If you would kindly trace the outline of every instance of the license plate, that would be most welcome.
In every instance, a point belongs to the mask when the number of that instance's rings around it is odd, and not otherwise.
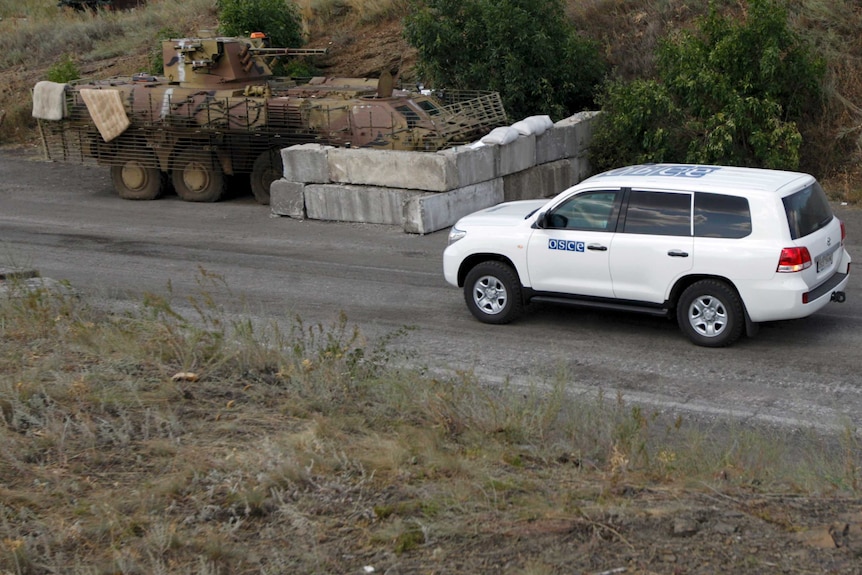
[[[818,273],[832,265],[834,251],[816,258],[816,269]]]

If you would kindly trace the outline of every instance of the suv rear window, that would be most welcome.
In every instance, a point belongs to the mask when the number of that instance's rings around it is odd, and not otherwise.
[[[826,226],[832,220],[833,215],[826,196],[818,182],[814,182],[813,184],[793,194],[783,198],[784,205],[792,239],[802,238]]]
[[[695,237],[732,238],[736,239],[748,236],[752,230],[751,216],[748,200],[743,197],[731,196],[711,193],[697,192],[695,196],[694,221]]]

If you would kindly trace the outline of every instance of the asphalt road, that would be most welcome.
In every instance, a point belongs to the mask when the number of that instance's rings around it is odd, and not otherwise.
[[[703,419],[728,414],[750,421],[794,427],[841,429],[862,424],[862,277],[851,279],[845,304],[833,304],[808,319],[764,325],[758,335],[726,349],[706,349],[689,344],[672,321],[641,316],[542,306],[510,326],[489,326],[472,319],[459,291],[443,281],[441,257],[447,231],[417,237],[388,226],[293,220],[275,217],[246,195],[215,204],[188,204],[173,196],[151,202],[123,201],[114,194],[107,169],[35,161],[36,150],[0,150],[0,264],[33,267],[46,277],[67,280],[79,290],[106,301],[135,305],[144,291],[167,294],[169,283],[178,306],[199,290],[200,268],[222,277],[230,290],[219,292],[220,301],[232,312],[285,323],[298,314],[305,323],[332,322],[342,312],[371,339],[406,326],[414,327],[403,341],[430,370],[471,370],[487,382],[541,383],[562,376],[573,391],[617,394],[669,414],[679,413]],[[862,208],[835,206],[836,213],[846,222],[850,254],[862,263]]]

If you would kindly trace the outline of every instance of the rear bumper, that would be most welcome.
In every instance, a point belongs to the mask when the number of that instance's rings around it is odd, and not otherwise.
[[[836,292],[844,292],[849,281],[849,273],[835,273],[826,281],[812,290],[800,279],[787,281],[777,290],[775,285],[763,284],[750,290],[740,290],[745,305],[752,322],[776,321],[802,318],[811,315],[824,307],[832,301],[832,294]]]
[[[848,273],[836,273],[825,282],[813,290],[808,292],[808,302],[814,302],[825,297],[831,301],[831,294],[837,291],[843,291],[847,284],[849,277],[849,270]]]

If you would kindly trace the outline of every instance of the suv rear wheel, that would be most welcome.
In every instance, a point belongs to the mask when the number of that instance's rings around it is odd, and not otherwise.
[[[468,308],[475,317],[484,323],[495,324],[503,324],[511,322],[523,312],[523,305],[520,282],[516,273],[510,265],[497,261],[486,261],[475,266],[467,275],[464,286],[464,296]]]
[[[686,288],[680,297],[677,306],[677,320],[681,329],[694,344],[709,347],[721,347],[729,345],[740,337],[744,328],[744,313],[741,301],[735,291],[724,282],[717,280],[701,280]]]

